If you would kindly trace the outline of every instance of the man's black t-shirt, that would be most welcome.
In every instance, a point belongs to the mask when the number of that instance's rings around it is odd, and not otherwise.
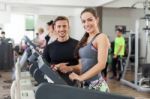
[[[78,42],[78,41],[72,38],[69,38],[68,40],[64,42],[60,42],[57,40],[53,42],[47,46],[46,47],[44,50],[43,56],[46,60],[48,63],[52,64],[67,63],[69,64],[67,64],[68,66],[73,65],[77,65],[78,63],[78,59],[75,58],[74,55],[75,48]],[[60,73],[59,71],[60,77],[61,75],[63,79],[64,78],[69,85],[72,85],[72,83],[69,79],[68,75],[66,74]]]

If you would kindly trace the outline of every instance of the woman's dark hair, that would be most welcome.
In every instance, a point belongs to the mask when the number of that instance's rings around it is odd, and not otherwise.
[[[53,25],[53,20],[52,20],[48,22],[47,23],[48,27],[49,26]]]
[[[54,21],[52,20],[48,22],[47,23],[48,26],[52,26],[53,30],[54,28]]]
[[[98,16],[96,9],[92,8],[87,8],[85,9],[81,12],[80,16],[82,16],[82,14],[86,13],[84,12],[88,12],[91,13],[96,19]]]
[[[79,49],[85,45],[86,45],[87,40],[89,36],[89,34],[87,33],[85,33],[77,45],[75,51],[75,57],[78,58],[79,58]],[[98,17],[96,9],[91,8],[87,8],[85,9],[81,12],[80,16],[81,18],[82,14],[86,13],[84,12],[88,12],[91,13],[96,19]]]

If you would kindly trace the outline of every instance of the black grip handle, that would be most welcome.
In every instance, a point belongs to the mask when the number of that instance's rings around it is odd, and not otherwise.
[[[76,84],[73,86],[80,88],[84,87],[83,86],[83,82],[81,82],[78,80],[74,80],[72,81]]]

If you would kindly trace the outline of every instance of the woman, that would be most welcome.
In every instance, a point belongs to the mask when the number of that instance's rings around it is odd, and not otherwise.
[[[59,70],[64,73],[70,72],[72,71],[74,72],[69,75],[69,77],[72,80],[84,81],[86,86],[87,86],[91,89],[100,90],[98,91],[107,92],[109,91],[108,85],[102,77],[101,72],[105,67],[107,59],[108,51],[110,45],[107,37],[104,33],[100,33],[98,26],[99,19],[95,10],[91,8],[87,8],[81,12],[81,20],[86,33],[85,34],[79,43],[76,50],[77,51],[77,55],[75,55],[79,57],[79,60],[80,64],[76,66],[72,66],[68,67],[63,63],[58,65],[58,70]],[[76,74],[79,71],[80,71],[80,75]],[[74,73],[75,71],[76,73]]]
[[[47,45],[53,42],[57,39],[57,35],[54,31],[53,23],[54,24],[53,20],[52,19],[51,21],[47,23],[47,26],[48,34],[45,36],[46,44]]]

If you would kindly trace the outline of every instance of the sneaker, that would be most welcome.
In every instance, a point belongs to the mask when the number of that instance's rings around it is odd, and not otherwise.
[[[119,82],[122,76],[122,73],[119,73],[119,77],[117,79]]]

